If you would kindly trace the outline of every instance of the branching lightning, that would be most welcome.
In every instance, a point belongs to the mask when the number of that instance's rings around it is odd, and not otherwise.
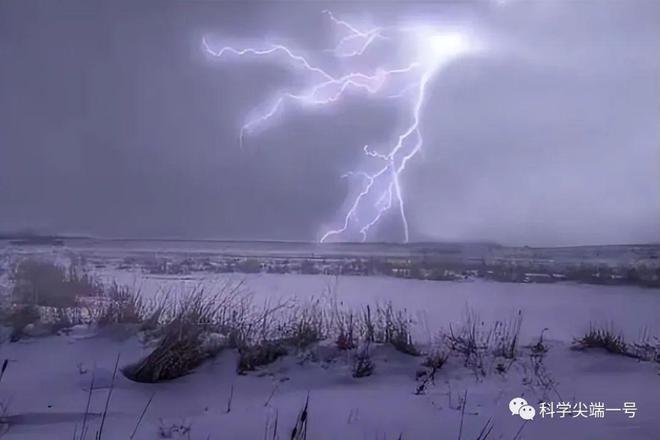
[[[258,109],[257,115],[247,120],[240,129],[240,145],[244,143],[246,136],[253,132],[291,104],[302,106],[326,106],[334,103],[351,91],[357,91],[378,97],[401,100],[407,108],[409,122],[402,128],[389,147],[380,148],[384,153],[365,145],[363,149],[366,158],[376,163],[375,169],[372,164],[366,169],[346,173],[343,177],[359,180],[360,189],[350,203],[338,227],[326,231],[320,238],[321,243],[345,235],[358,233],[363,241],[367,239],[369,233],[384,217],[389,211],[396,209],[401,222],[404,242],[409,240],[409,230],[404,193],[401,178],[410,160],[422,150],[423,138],[420,125],[428,84],[441,65],[471,48],[464,34],[455,33],[437,33],[424,26],[400,27],[377,27],[362,31],[347,21],[339,19],[330,11],[323,11],[344,34],[333,48],[327,51],[337,58],[360,58],[377,42],[412,36],[416,47],[407,49],[410,60],[395,68],[378,68],[374,72],[354,71],[337,75],[315,64],[306,57],[285,45],[269,44],[262,48],[247,47],[238,49],[227,45],[215,50],[205,37],[201,43],[207,53],[215,57],[268,57],[285,62],[304,73],[310,84],[296,91],[282,91],[270,102]]]

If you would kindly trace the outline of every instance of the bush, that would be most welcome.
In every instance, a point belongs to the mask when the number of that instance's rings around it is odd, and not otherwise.
[[[13,301],[19,303],[55,307],[75,307],[78,297],[95,296],[102,294],[102,285],[85,272],[73,266],[68,269],[51,263],[38,260],[26,259],[17,264],[12,273],[12,278],[14,285],[12,293]]]
[[[124,375],[130,379],[139,382],[153,383],[177,378],[189,373],[193,369],[197,367],[205,360],[219,352],[220,347],[216,346],[210,351],[205,348],[205,336],[215,330],[214,322],[216,309],[215,307],[214,298],[206,299],[201,291],[182,299],[177,313],[173,319],[162,328],[162,336],[156,348],[146,357],[137,363],[123,369]]]
[[[628,355],[628,347],[622,335],[614,331],[612,327],[604,328],[597,328],[591,325],[589,329],[581,338],[574,340],[574,346],[576,349],[601,348],[611,353]]]

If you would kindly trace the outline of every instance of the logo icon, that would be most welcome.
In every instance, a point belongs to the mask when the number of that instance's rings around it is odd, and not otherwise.
[[[509,403],[509,411],[510,409],[512,415],[519,415],[519,413],[520,409],[524,406],[528,406],[528,402],[524,399],[520,397],[517,397],[512,399]]]
[[[528,404],[526,400],[520,397],[517,397],[512,399],[509,403],[509,409],[512,415],[518,415],[524,420],[528,421],[533,420],[536,414],[536,411],[534,407]]]
[[[519,414],[522,419],[527,421],[529,420],[533,420],[536,413],[535,408],[530,405],[523,405],[519,410]]]

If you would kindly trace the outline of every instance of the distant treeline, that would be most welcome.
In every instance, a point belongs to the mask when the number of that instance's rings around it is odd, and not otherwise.
[[[657,259],[617,265],[590,262],[572,263],[542,262],[518,259],[486,259],[462,261],[435,261],[424,258],[389,258],[385,257],[319,258],[239,257],[218,256],[192,257],[181,258],[146,258],[126,257],[119,268],[141,267],[144,271],[153,274],[181,275],[196,272],[231,273],[287,273],[366,276],[377,275],[402,278],[447,281],[456,281],[479,278],[503,282],[534,283],[573,282],[604,285],[633,285],[660,288],[660,265]]]

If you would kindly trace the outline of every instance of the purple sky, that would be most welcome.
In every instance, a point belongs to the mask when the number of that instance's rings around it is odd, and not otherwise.
[[[398,105],[352,96],[326,112],[292,112],[250,139],[245,148],[238,148],[238,130],[249,112],[293,79],[291,71],[271,62],[212,63],[201,49],[201,36],[212,35],[239,41],[282,40],[313,58],[334,41],[331,26],[321,11],[329,5],[316,2],[134,1],[0,1],[0,230],[29,228],[110,236],[301,240],[317,240],[324,226],[338,226],[354,188],[340,175],[363,162],[363,144],[391,139],[399,127]],[[660,2],[653,0],[608,1],[536,1],[424,3],[402,2],[335,3],[335,14],[362,22],[390,24],[405,20],[469,20],[498,50],[456,61],[431,82],[422,120],[425,142],[424,154],[413,160],[402,184],[407,203],[411,240],[492,240],[507,244],[547,245],[660,241]],[[400,225],[392,214],[374,231],[373,240],[401,240]]]

